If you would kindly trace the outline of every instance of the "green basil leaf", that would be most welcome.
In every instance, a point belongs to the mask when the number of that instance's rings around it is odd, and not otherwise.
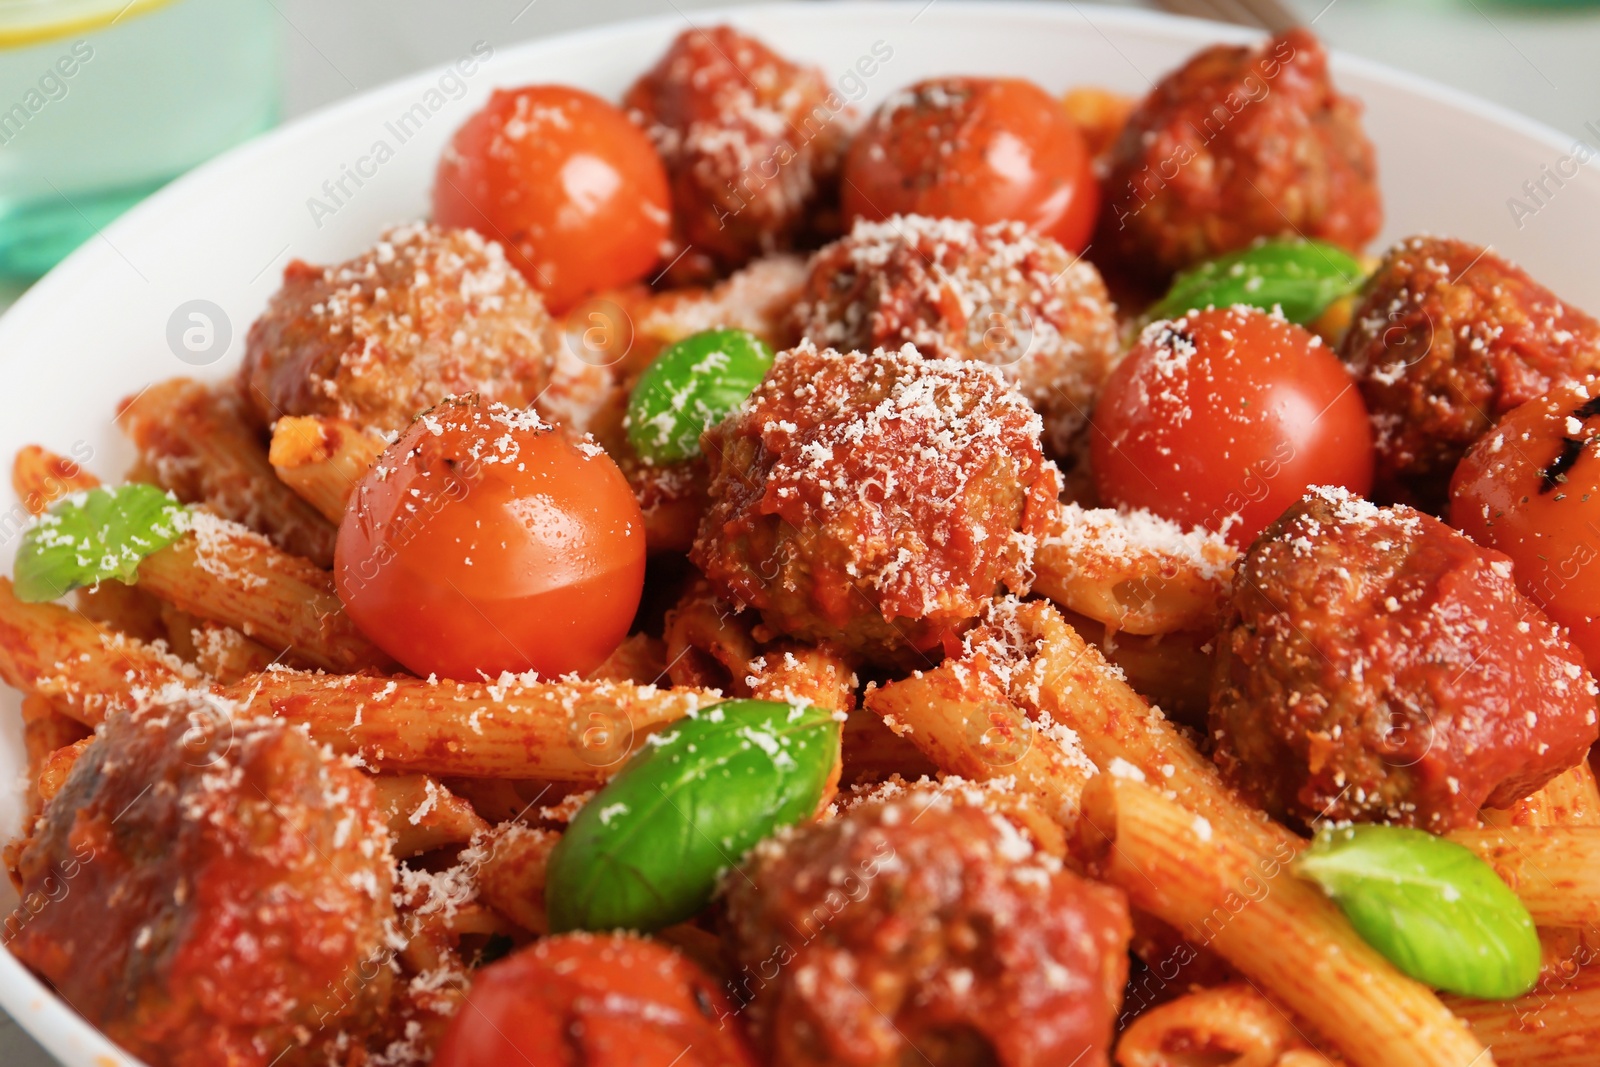
[[[628,439],[640,456],[655,462],[679,462],[699,455],[701,432],[735,410],[761,382],[775,357],[769,345],[745,330],[715,329],[699,332],[668,347],[642,372],[628,403],[627,426]]]
[[[1242,304],[1270,311],[1277,306],[1288,320],[1304,325],[1316,319],[1329,305],[1357,290],[1366,275],[1360,263],[1346,251],[1328,243],[1307,240],[1272,240],[1201,263],[1177,276],[1166,296],[1146,313],[1148,321],[1176,318],[1191,310]]]
[[[16,597],[26,602],[52,601],[75,589],[110,579],[133,583],[141,560],[174,542],[189,529],[189,510],[168,493],[149,484],[131,483],[114,488],[97,488],[65,497],[26,530],[13,565]]]
[[[1483,999],[1509,999],[1528,992],[1538,980],[1541,960],[1540,944],[1529,911],[1490,866],[1464,846],[1419,830],[1381,825],[1364,825],[1325,831],[1295,860],[1294,873],[1316,882],[1338,904],[1362,938],[1406,974],[1437,989]]]
[[[840,728],[830,711],[767,701],[735,700],[705,708],[656,735],[579,811],[549,858],[546,889],[547,910],[551,931],[629,929],[648,932],[691,918],[708,904],[723,873],[740,862],[749,849],[781,827],[799,822],[815,813],[839,758]]]

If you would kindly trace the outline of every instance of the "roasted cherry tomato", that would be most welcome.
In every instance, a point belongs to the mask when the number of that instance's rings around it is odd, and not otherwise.
[[[546,938],[483,970],[472,984],[469,1006],[458,1012],[436,1051],[433,1067],[483,1067],[487,1065],[535,1065],[539,1067],[754,1067],[757,1061],[743,1035],[737,1015],[715,981],[698,966],[665,945],[631,935],[569,934]]]
[[[670,199],[665,166],[645,133],[614,105],[581,90],[559,86],[534,86],[498,92],[457,131],[440,159],[433,194],[434,221],[442,225],[471,228],[504,244],[512,261],[556,313],[566,310],[588,293],[636,281],[653,266],[668,232]]]
[[[1515,408],[1471,448],[1456,469],[1451,486],[1450,522],[1479,542],[1511,556],[1519,584],[1555,620],[1569,627],[1572,643],[1583,652],[1592,670],[1600,669],[1600,568],[1593,565],[1600,553],[1600,382],[1568,384]]]
[[[643,517],[622,473],[603,450],[543,423],[534,413],[466,398],[449,399],[417,419],[358,483],[339,529],[335,557],[336,587],[348,613],[366,635],[415,674],[470,680],[532,670],[547,678],[592,669],[611,653],[627,633],[641,597],[645,557]]]
[[[1222,531],[1235,544],[1246,545],[1312,485],[1333,484],[1364,495],[1372,483],[1373,443],[1367,412],[1353,381],[1337,357],[1304,328],[1250,307],[1193,311],[1181,318],[1152,324],[1106,382],[1094,412],[1091,457],[1097,491],[1108,504],[1144,508],[1177,522]]]
[[[957,77],[921,81],[882,105],[853,140],[843,169],[842,206],[848,223],[860,217],[875,221],[898,213],[967,219],[981,224],[1014,219],[1056,239],[1071,252],[1081,251],[1093,231],[1100,195],[1083,135],[1058,101],[1034,84],[1020,79]]]

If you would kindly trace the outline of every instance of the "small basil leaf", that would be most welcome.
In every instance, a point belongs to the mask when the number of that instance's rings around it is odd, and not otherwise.
[[[1274,240],[1210,260],[1177,275],[1167,295],[1146,314],[1148,320],[1177,318],[1188,311],[1242,304],[1270,311],[1277,306],[1288,320],[1304,325],[1316,319],[1329,305],[1356,290],[1366,274],[1358,261],[1344,250],[1326,243],[1306,240]]]
[[[746,330],[716,329],[699,332],[668,347],[643,371],[630,397],[627,415],[627,437],[640,456],[655,462],[679,462],[698,455],[700,433],[735,410],[761,382],[775,357],[770,346]]]
[[[14,563],[15,594],[25,602],[52,601],[75,589],[111,579],[132,583],[142,559],[174,542],[189,529],[190,512],[170,494],[149,484],[131,483],[113,488],[97,488],[67,496],[39,518],[25,532]]]
[[[1340,907],[1362,938],[1404,973],[1437,989],[1483,999],[1508,999],[1528,992],[1538,980],[1542,953],[1534,924],[1522,902],[1489,866],[1464,846],[1419,830],[1378,824],[1324,831],[1295,861],[1294,872],[1317,883]]]
[[[577,814],[549,858],[546,889],[547,909],[551,931],[626,929],[652,931],[692,917],[710,902],[719,878],[763,838],[816,812],[839,759],[840,729],[829,711],[767,701],[735,700],[708,707],[652,738]]]

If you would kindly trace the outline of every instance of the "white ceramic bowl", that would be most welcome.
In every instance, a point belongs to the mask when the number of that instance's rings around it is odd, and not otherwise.
[[[375,90],[264,136],[193,172],[120,219],[40,282],[0,322],[0,459],[29,441],[82,457],[101,475],[118,475],[130,453],[110,421],[116,402],[154,380],[182,374],[224,375],[237,366],[248,326],[265,304],[288,257],[335,261],[365,248],[384,224],[424,215],[436,157],[445,140],[495,86],[563,81],[615,98],[687,23],[677,13],[500,49],[463,79],[427,73]],[[865,109],[914,79],[941,74],[1007,74],[1030,78],[1053,91],[1087,83],[1138,94],[1204,44],[1250,39],[1246,30],[1134,11],[1075,4],[915,2],[791,4],[694,14],[696,25],[731,20],[790,56],[818,64]],[[1592,238],[1600,232],[1600,174],[1582,168],[1520,224],[1507,202],[1548,167],[1570,172],[1571,138],[1484,102],[1373,64],[1342,56],[1333,63],[1338,84],[1367,102],[1366,128],[1377,146],[1387,218],[1384,240],[1426,230],[1490,244],[1578,305],[1600,309],[1600,274],[1592,270]],[[1,951],[0,1004],[69,1067],[112,1067],[134,1063]],[[224,311],[232,338],[213,363],[197,368],[178,359],[168,341],[169,322],[181,305],[208,300]],[[18,824],[24,759],[14,693],[0,697],[0,833],[10,837]],[[21,511],[5,481],[0,493],[0,557],[9,570]],[[859,89],[846,73],[880,41],[892,57]],[[17,903],[6,884],[0,890],[0,923]],[[380,140],[393,156],[374,164]]]

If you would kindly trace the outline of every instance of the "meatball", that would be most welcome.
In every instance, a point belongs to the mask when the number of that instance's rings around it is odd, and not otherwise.
[[[757,846],[740,877],[728,880],[728,920],[740,970],[734,984],[753,998],[749,1011],[753,1030],[773,1066],[896,1067],[901,1064],[1104,1067],[1126,979],[1131,920],[1120,892],[1083,879],[1032,846],[1005,817],[943,789],[921,788],[864,801],[838,819],[797,828]]]
[[[1555,387],[1600,372],[1600,322],[1565,304],[1516,266],[1480,246],[1442,238],[1414,237],[1391,250],[1366,285],[1340,350],[1358,379],[1377,431],[1379,493],[1437,513],[1444,507],[1451,473],[1470,445],[1513,408]]]
[[[335,267],[320,268],[295,260],[285,269],[283,285],[250,331],[241,375],[247,394],[264,425],[286,415],[331,415],[391,434],[405,428],[414,416],[448,396],[474,392],[517,408],[529,405],[548,383],[560,336],[540,298],[507,261],[501,247],[469,230],[446,230],[421,223],[390,229],[370,251]]]
[[[388,1001],[392,982],[385,933],[394,920],[389,839],[368,778],[324,755],[302,732],[275,721],[236,722],[201,696],[189,696],[144,713],[113,715],[78,760],[18,861],[24,899],[50,898],[10,941],[16,956],[52,983],[78,1012],[117,1042],[152,1065],[265,1067],[326,1063],[337,1043],[371,1033]]]
[[[681,32],[660,62],[629,89],[623,103],[650,133],[668,169],[679,241],[684,259],[669,266],[674,281],[695,281],[739,266],[761,254],[792,247],[821,202],[833,195],[845,132],[840,117],[845,102],[831,91],[820,69],[792,64],[760,42],[727,26]]]
[[[915,650],[932,648],[964,627],[1002,586],[1024,593],[1030,583],[1033,540],[1044,531],[1059,490],[1060,476],[1041,454],[1039,417],[995,369],[974,363],[924,359],[910,345],[898,352],[843,353],[806,344],[779,354],[764,382],[735,413],[703,434],[702,444],[709,466],[711,508],[704,516],[690,557],[725,601],[757,608],[770,629],[805,640],[826,641],[873,662],[927,664]]]
[[[1326,53],[1311,32],[1299,28],[1255,48],[1216,45],[1199,53],[1180,69],[1164,78],[1132,113],[1112,149],[1100,240],[1121,266],[1157,281],[1197,262],[1244,246],[1261,237],[1301,235],[1358,250],[1381,228],[1381,211],[1373,148],[1360,127],[1358,102],[1337,93],[1328,78]]]
[[[1597,735],[1595,683],[1562,631],[1516,589],[1510,559],[1409,507],[1380,508],[1338,489],[1317,488],[1265,531],[1241,561],[1230,613],[1219,643],[1209,716],[1215,759],[1225,777],[1276,816],[1308,824],[1319,818],[1388,822],[1440,832],[1475,822],[1480,808],[1510,806],[1582,759]]]
[[[1115,310],[1095,267],[1069,254],[1051,238],[1031,234],[1018,222],[981,227],[967,221],[901,215],[879,223],[857,222],[850,235],[817,252],[793,315],[794,335],[844,350],[913,345],[928,357],[976,360],[1000,367],[1044,417],[1047,446],[1054,457],[1066,456],[1073,435],[1083,427],[1098,388],[1116,361],[1119,345]]]

